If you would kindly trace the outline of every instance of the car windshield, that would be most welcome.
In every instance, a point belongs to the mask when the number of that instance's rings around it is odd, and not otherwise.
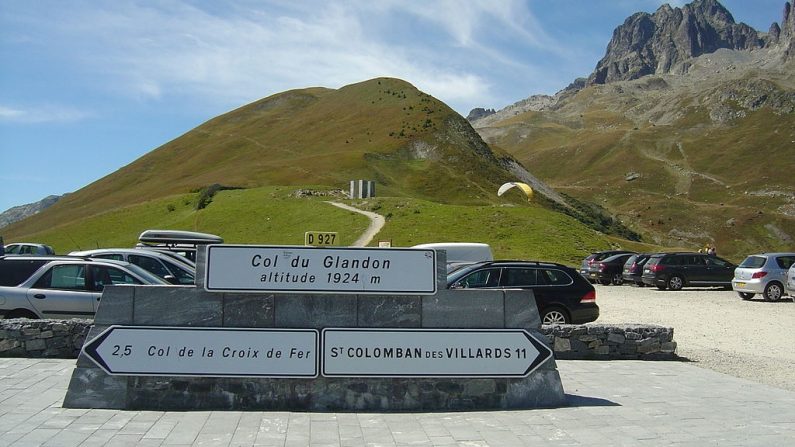
[[[761,268],[766,263],[766,258],[762,256],[749,256],[738,266],[741,268]]]
[[[646,261],[645,266],[646,267],[651,267],[658,264],[662,258],[663,257],[651,257]]]
[[[125,266],[125,267],[143,279],[145,283],[153,285],[171,285],[168,282],[138,266],[133,264],[129,264]]]
[[[448,285],[452,284],[483,265],[479,263],[477,264],[473,264],[456,270],[447,275],[447,281]]]

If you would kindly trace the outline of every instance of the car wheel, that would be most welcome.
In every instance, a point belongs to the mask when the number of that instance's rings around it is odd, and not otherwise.
[[[676,291],[681,290],[684,285],[684,281],[681,277],[677,275],[673,275],[668,279],[667,284],[668,288],[671,290]]]
[[[619,273],[620,274],[617,274],[613,275],[612,282],[613,285],[622,285],[624,282],[623,275]]]
[[[776,282],[770,282],[766,287],[763,294],[765,300],[772,301],[778,301],[783,294],[782,286]]]
[[[544,310],[541,316],[542,324],[570,324],[570,319],[567,313],[564,309],[557,307],[551,307]]]
[[[754,293],[744,292],[738,292],[738,295],[744,300],[751,300],[755,294]]]
[[[599,280],[599,283],[606,286],[611,284],[611,282],[610,280],[602,279],[603,280]]]
[[[33,319],[38,319],[37,315],[30,311],[25,309],[17,309],[10,312],[6,315],[6,319],[22,318]]]

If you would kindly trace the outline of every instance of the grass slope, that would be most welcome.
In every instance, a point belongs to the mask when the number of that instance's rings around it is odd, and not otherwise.
[[[345,246],[356,240],[369,224],[367,217],[323,203],[325,197],[295,197],[295,187],[262,187],[246,190],[220,191],[205,209],[194,210],[198,194],[175,195],[89,217],[40,232],[19,234],[20,239],[40,241],[52,245],[58,253],[100,247],[129,247],[134,245],[140,232],[149,228],[193,230],[221,235],[227,243],[302,245],[305,231],[335,231],[339,233],[340,245]],[[660,250],[658,247],[611,238],[588,228],[573,218],[515,198],[508,198],[500,205],[466,205],[444,204],[414,198],[385,197],[376,199],[340,201],[386,216],[386,225],[371,244],[376,247],[378,240],[391,240],[394,246],[408,246],[429,242],[485,242],[492,246],[496,257],[504,259],[529,259],[553,261],[576,265],[588,252],[613,247],[645,251]]]
[[[441,102],[399,79],[379,78],[335,90],[316,88],[289,91],[271,96],[214,118],[113,173],[66,197],[36,217],[9,227],[6,231],[12,235],[23,232],[42,232],[54,226],[124,207],[177,194],[184,194],[215,183],[248,188],[270,185],[322,184],[345,188],[350,180],[361,178],[375,180],[381,194],[417,197],[452,203],[485,203],[492,199],[497,185],[514,179],[498,162],[496,157],[462,117]]]
[[[526,113],[506,119],[482,131],[489,142],[509,152],[542,179],[561,192],[605,207],[632,229],[657,244],[695,249],[714,242],[722,254],[739,261],[747,254],[766,251],[791,251],[795,242],[795,176],[795,144],[795,115],[766,106],[753,109],[739,107],[733,97],[724,93],[729,86],[720,85],[704,90],[684,91],[675,89],[651,92],[642,90],[647,79],[618,85],[584,89],[552,110]],[[782,85],[770,83],[773,94],[765,92],[760,101],[775,95],[792,98],[791,81],[781,81]],[[716,113],[732,114],[730,120],[714,120]],[[733,89],[751,96],[739,80]],[[631,172],[640,176],[632,181],[625,180]],[[676,119],[656,119],[665,114]],[[655,111],[640,118],[646,109]]]
[[[278,187],[263,187],[245,190],[223,191],[216,194],[212,202],[202,210],[194,209],[198,194],[185,194],[166,197],[92,216],[42,231],[20,234],[17,240],[36,240],[52,245],[58,253],[101,247],[131,247],[135,245],[138,235],[144,230],[152,228],[190,230],[221,235],[227,243],[303,245],[305,231],[338,231],[341,244],[346,245],[356,240],[369,224],[369,220],[364,216],[323,203],[318,199],[302,199],[291,196],[296,188]]]

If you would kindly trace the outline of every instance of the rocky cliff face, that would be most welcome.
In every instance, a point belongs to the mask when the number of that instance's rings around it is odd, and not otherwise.
[[[37,202],[18,206],[10,208],[0,214],[0,228],[4,227],[38,213],[54,204],[64,196],[51,195]]]
[[[780,28],[779,45],[783,48],[785,59],[795,59],[795,3],[786,2],[783,15],[782,24]]]
[[[476,120],[495,114],[496,112],[494,109],[474,108],[469,113],[466,118],[469,122],[473,122]]]
[[[697,56],[715,51],[721,48],[749,50],[762,47],[765,43],[756,30],[743,23],[736,23],[730,13],[716,0],[697,0],[681,8],[673,8],[666,3],[653,14],[643,12],[632,15],[614,31],[605,56],[588,79],[588,85],[603,84],[616,81],[636,79],[645,75],[681,72],[685,68],[680,63]]]

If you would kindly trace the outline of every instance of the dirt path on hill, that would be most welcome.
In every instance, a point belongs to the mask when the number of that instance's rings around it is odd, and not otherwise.
[[[327,201],[325,202],[337,207],[364,215],[370,219],[370,224],[365,231],[356,241],[350,245],[354,247],[363,247],[368,245],[382,228],[385,224],[385,220],[384,216],[372,212],[361,210],[357,208],[337,202]]]

